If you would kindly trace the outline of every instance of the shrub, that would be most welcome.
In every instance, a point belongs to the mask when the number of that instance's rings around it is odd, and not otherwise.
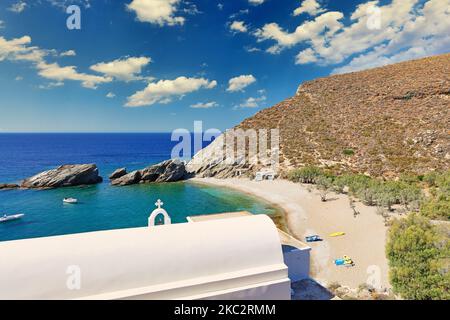
[[[318,177],[324,175],[324,172],[320,168],[312,166],[308,166],[303,168],[293,170],[289,172],[288,177],[290,181],[303,183],[310,184],[315,184]]]
[[[353,156],[355,153],[356,152],[352,149],[344,149],[343,152],[344,155],[349,156]]]
[[[433,197],[426,200],[421,204],[420,211],[421,214],[431,219],[435,219],[450,220],[450,197],[440,194],[439,196]]]
[[[420,188],[414,185],[403,184],[401,187],[398,194],[400,203],[408,210],[410,209],[408,204],[414,203],[422,199],[422,194]]]
[[[400,175],[399,180],[400,181],[410,185],[416,184],[423,180],[423,176],[418,176],[411,173],[404,173]]]
[[[434,173],[426,176],[427,183],[433,186],[430,190],[431,196],[421,203],[420,209],[420,213],[425,216],[429,217],[431,219],[437,219],[450,220],[450,170],[443,173]]]
[[[448,238],[438,232],[436,227],[430,224],[429,220],[416,214],[412,214],[408,218],[395,221],[389,231],[386,251],[390,267],[390,280],[395,292],[399,294],[406,299],[422,300],[435,299],[450,299],[450,280],[448,272],[448,260],[446,260],[450,253],[450,247]]]
[[[430,187],[434,187],[436,184],[436,182],[438,175],[436,172],[431,172],[425,175],[424,175],[422,180]]]
[[[329,177],[325,176],[320,176],[318,177],[317,177],[316,181],[318,188],[320,191],[321,200],[324,202],[327,201],[327,195],[328,193],[331,189],[333,185],[333,179]]]
[[[322,201],[326,201],[326,195],[331,189],[342,194],[347,186],[349,194],[359,199],[366,205],[384,207],[391,211],[394,204],[400,204],[404,206],[406,210],[419,210],[424,215],[434,219],[450,219],[450,170],[444,173],[439,174],[434,172],[423,176],[423,182],[433,186],[430,191],[432,196],[425,200],[420,187],[420,178],[411,174],[406,174],[401,177],[399,181],[385,181],[359,174],[346,174],[336,177],[328,174],[321,169],[313,166],[310,166],[299,169],[293,170],[288,173],[288,179],[294,182],[298,182],[310,184],[317,184],[321,192]]]
[[[329,290],[334,291],[341,287],[341,286],[342,285],[337,282],[333,282],[329,284],[328,287]]]
[[[340,193],[344,193],[345,189],[347,186],[346,176],[345,175],[343,176],[338,176],[334,179],[333,184],[333,188],[335,192]]]

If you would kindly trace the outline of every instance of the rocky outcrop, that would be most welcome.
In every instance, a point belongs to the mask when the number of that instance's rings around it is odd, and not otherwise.
[[[250,163],[258,163],[252,159],[241,164],[237,162],[232,163],[228,163],[224,155],[224,134],[215,139],[212,143],[197,153],[187,165],[186,168],[187,172],[192,175],[198,177],[232,178],[235,177],[248,177],[253,175],[261,167]]]
[[[52,170],[46,171],[24,180],[21,185],[20,188],[37,189],[46,189],[64,187],[96,184],[102,182],[102,178],[99,176],[98,167],[94,164],[83,164],[79,165],[64,165]]]
[[[0,190],[7,190],[16,189],[20,187],[19,185],[15,184],[0,184]]]
[[[114,180],[120,178],[125,175],[127,174],[127,172],[126,168],[122,168],[115,170],[109,177],[110,180]]]
[[[111,184],[117,186],[123,186],[144,183],[176,182],[177,181],[184,180],[187,176],[185,165],[182,161],[178,160],[168,160],[161,163],[154,165],[148,167],[141,170],[137,170],[127,174],[123,175],[118,178],[111,179]]]

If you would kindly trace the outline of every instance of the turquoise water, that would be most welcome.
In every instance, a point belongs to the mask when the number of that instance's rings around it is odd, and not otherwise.
[[[247,210],[255,214],[260,213],[273,214],[277,211],[269,205],[243,194],[228,189],[216,188],[184,182],[167,184],[141,185],[122,187],[112,187],[106,184],[77,188],[68,188],[49,190],[4,191],[1,195],[9,197],[9,202],[2,204],[2,208],[9,212],[22,212],[27,215],[21,220],[0,224],[0,241],[103,230],[146,226],[148,217],[153,209],[157,199],[161,199],[164,203],[164,207],[170,215],[173,223],[179,223],[186,222],[186,217],[190,215]],[[65,197],[76,197],[80,202],[74,205],[65,204],[61,201]]]
[[[162,200],[174,223],[186,222],[186,216],[193,215],[246,210],[256,214],[276,214],[277,210],[261,200],[228,189],[212,187],[186,182],[163,184],[154,184],[114,187],[105,179],[104,183],[94,186],[65,188],[50,190],[20,190],[0,191],[0,213],[24,213],[25,217],[20,220],[0,224],[0,241],[76,233],[103,230],[146,226],[148,217],[152,210],[157,199]],[[0,135],[0,182],[11,182],[63,163],[95,163],[99,166],[101,175],[105,177],[115,169],[122,166],[133,167],[140,167],[169,158],[166,153],[171,145],[161,142],[167,140],[167,136],[143,135],[129,137],[116,136],[93,137],[77,135],[75,140],[83,144],[83,157],[74,152],[70,154],[62,152],[66,143],[71,141],[70,136],[51,138],[52,143],[48,142],[49,138],[45,136],[32,136],[33,144],[30,145],[30,137],[24,136],[13,137],[14,147],[7,147],[13,144],[10,139],[3,138],[7,143],[2,143],[2,135]],[[62,199],[66,197],[78,198],[79,203],[75,205],[63,204]],[[114,141],[114,151],[106,146],[112,137]],[[58,157],[52,156],[55,147],[59,152]],[[157,145],[158,149],[152,150],[152,145]],[[130,140],[141,147],[135,147]],[[11,151],[17,147],[20,151]],[[46,148],[50,149],[47,154]]]

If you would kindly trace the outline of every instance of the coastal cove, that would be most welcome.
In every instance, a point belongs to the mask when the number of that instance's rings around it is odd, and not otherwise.
[[[166,210],[170,213],[173,223],[184,223],[189,215],[237,211],[247,211],[257,214],[268,214],[272,216],[281,216],[278,208],[258,198],[227,188],[201,185],[185,182],[154,184],[143,184],[120,187],[110,186],[107,176],[119,167],[126,167],[130,170],[141,168],[170,158],[171,149],[176,142],[171,142],[169,133],[151,133],[147,134],[0,134],[0,181],[15,183],[28,176],[68,163],[96,163],[104,179],[103,183],[91,186],[71,187],[48,190],[4,190],[0,192],[0,213],[25,213],[23,220],[0,224],[0,241],[123,228],[141,227],[147,225],[147,219],[154,206],[156,199],[162,199]],[[63,204],[62,198],[73,197],[78,199],[79,203],[75,205]]]
[[[318,191],[308,186],[279,179],[272,181],[264,181],[258,182],[243,178],[239,179],[235,178],[222,179],[210,178],[192,178],[191,182],[199,185],[230,188],[243,193],[263,199],[279,207],[283,215],[285,230],[298,239],[303,240],[306,236],[315,234],[320,235],[323,241],[311,243],[311,276],[317,281],[325,285],[336,283],[352,288],[356,288],[370,279],[376,280],[376,285],[384,289],[390,288],[388,273],[388,263],[385,253],[387,227],[384,223],[382,217],[376,214],[376,209],[357,202],[356,207],[360,215],[355,218],[348,204],[348,195],[331,193],[327,202],[322,202]],[[340,268],[335,266],[334,258],[349,254],[356,263],[352,268]],[[346,233],[341,237],[330,237],[331,234],[340,231]]]

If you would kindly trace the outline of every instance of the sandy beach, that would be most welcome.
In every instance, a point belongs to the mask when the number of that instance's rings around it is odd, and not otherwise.
[[[312,250],[311,277],[325,285],[336,282],[344,286],[355,288],[371,279],[375,279],[382,288],[389,288],[388,273],[388,264],[385,256],[386,228],[382,218],[375,213],[376,209],[357,202],[356,207],[360,213],[357,217],[353,217],[353,212],[349,205],[349,198],[345,195],[330,193],[327,202],[322,202],[317,191],[313,188],[283,180],[257,182],[246,179],[232,179],[194,178],[189,181],[196,183],[204,183],[217,186],[232,188],[261,198],[280,207],[285,211],[288,228],[292,235],[303,241],[306,235],[319,234],[324,240],[320,242],[310,243]],[[348,254],[354,261],[356,266],[350,267],[339,267],[334,265],[334,259],[341,257]],[[332,232],[345,232],[345,236],[335,237],[329,236]]]

